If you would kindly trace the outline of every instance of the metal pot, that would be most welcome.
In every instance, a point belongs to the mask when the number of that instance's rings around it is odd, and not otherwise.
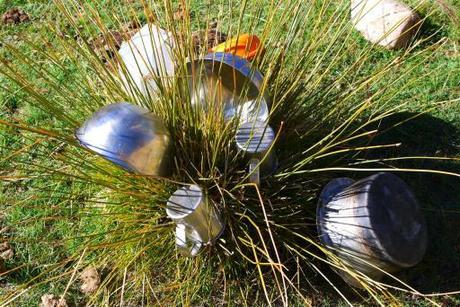
[[[262,90],[263,76],[258,70],[251,68],[251,64],[246,60],[235,55],[224,53],[212,53],[207,55],[202,59],[197,60],[188,64],[189,82],[192,104],[201,107],[208,112],[220,108],[223,112],[224,119],[228,121],[235,117],[239,117],[241,122],[252,121],[256,120],[264,122],[268,121],[270,100],[266,91],[260,96],[260,91]]]
[[[274,130],[264,122],[256,121],[254,122],[247,122],[240,125],[235,136],[235,141],[238,149],[243,152],[245,156],[249,159],[249,165],[250,181],[260,186],[260,179],[269,176],[276,170],[278,163],[277,157],[273,150],[270,151],[272,145],[275,139],[275,135]]]
[[[212,244],[221,234],[224,228],[219,215],[199,186],[195,185],[191,185],[176,190],[167,202],[166,210],[167,216],[176,222],[176,245],[179,251],[184,255],[193,257],[197,255],[203,245]]]
[[[169,158],[170,144],[170,136],[161,120],[147,110],[125,102],[108,105],[98,111],[77,130],[76,137],[81,145],[93,151],[108,160],[120,166],[125,169],[145,175],[166,176],[170,171]]]
[[[347,178],[334,179],[325,186],[320,195],[317,211],[317,225],[320,240],[328,247],[348,266],[376,280],[380,279],[384,274],[381,270],[391,273],[401,269],[416,265],[423,258],[427,244],[427,233],[425,221],[419,205],[408,185],[398,177],[389,173],[379,173],[358,181]],[[358,280],[341,270],[339,273],[345,281],[354,286],[360,287]]]

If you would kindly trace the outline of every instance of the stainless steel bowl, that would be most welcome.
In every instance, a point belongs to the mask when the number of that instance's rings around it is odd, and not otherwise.
[[[384,275],[383,270],[389,273],[415,265],[421,260],[425,252],[427,244],[427,232],[424,218],[419,205],[408,185],[398,177],[389,173],[379,173],[358,181],[347,178],[338,178],[333,180],[325,186],[320,196],[317,212],[317,223],[320,240],[343,260],[350,267],[376,280]],[[360,287],[358,280],[341,270],[339,273],[345,281],[354,286]]]
[[[246,60],[234,55],[225,53],[210,53],[202,59],[197,60],[188,64],[189,78],[189,85],[191,96],[192,104],[200,107],[209,112],[217,109],[221,109],[225,120],[230,120],[236,117],[240,117],[240,122],[252,121],[256,120],[264,122],[268,122],[270,101],[267,92],[261,93],[263,80],[263,76],[258,70],[251,68],[251,64]]]
[[[104,158],[118,165],[127,170],[146,175],[164,176],[169,173],[170,145],[170,136],[161,120],[147,110],[125,102],[108,105],[98,111],[79,128],[76,133],[76,137],[81,145],[93,151]]]

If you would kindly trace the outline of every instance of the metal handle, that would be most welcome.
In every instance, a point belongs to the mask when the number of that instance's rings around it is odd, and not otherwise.
[[[198,233],[192,228],[183,224],[177,224],[176,229],[176,246],[181,254],[186,255],[184,256],[192,257],[196,256],[201,249],[202,245],[202,241]]]
[[[249,181],[256,184],[258,186],[260,186],[260,167],[259,165],[261,161],[258,159],[251,159],[249,162],[249,175],[250,173]]]

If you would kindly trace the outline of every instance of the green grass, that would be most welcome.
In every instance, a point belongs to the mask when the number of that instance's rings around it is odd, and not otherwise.
[[[0,181],[0,207],[5,216],[0,225],[10,227],[7,237],[14,247],[15,257],[6,263],[9,268],[22,267],[18,271],[6,276],[0,276],[0,297],[39,273],[47,270],[49,265],[74,256],[85,239],[75,239],[75,235],[81,235],[109,231],[110,223],[101,223],[99,215],[93,216],[80,205],[92,199],[101,200],[106,198],[98,188],[83,182],[69,180],[55,181],[46,176],[33,178],[16,178],[27,163],[33,163],[45,168],[66,170],[66,166],[59,156],[60,152],[73,151],[64,142],[57,140],[44,140],[45,144],[38,146],[32,145],[36,139],[31,133],[0,125],[0,175],[8,180]],[[431,37],[422,45],[429,46],[441,38],[446,41],[438,48],[434,48],[429,52],[430,60],[420,66],[418,57],[410,58],[400,69],[391,71],[390,79],[409,69],[414,69],[404,78],[409,79],[427,74],[421,85],[405,88],[389,101],[389,105],[409,101],[406,112],[417,112],[427,109],[425,103],[447,100],[453,101],[432,109],[424,115],[407,124],[392,130],[382,140],[390,142],[404,140],[402,148],[387,151],[387,156],[410,154],[459,157],[460,147],[460,104],[458,100],[460,93],[460,25],[455,17],[450,16],[435,2],[425,2],[418,10],[422,16],[429,15],[422,32],[422,37]],[[425,293],[454,291],[460,289],[460,278],[458,274],[460,259],[460,224],[456,221],[460,212],[460,179],[431,174],[403,174],[405,178],[415,190],[424,207],[428,222],[430,238],[429,250],[423,262],[416,267],[402,272],[396,275]],[[0,26],[0,57],[15,60],[2,45],[7,42],[36,59],[42,65],[49,68],[59,82],[68,86],[70,91],[80,91],[75,80],[81,77],[78,69],[65,54],[55,50],[56,54],[65,64],[65,72],[54,68],[51,62],[24,42],[30,41],[46,48],[54,48],[57,39],[44,26],[51,22],[63,27],[67,25],[53,4],[47,2],[3,1],[0,5],[0,13],[16,6],[23,8],[31,17],[31,22],[10,26]],[[30,98],[16,85],[0,75],[0,85],[7,90],[0,90],[0,118],[9,120],[20,119],[31,126],[67,131],[68,126],[28,102]],[[376,49],[358,73],[347,75],[334,95],[347,90],[354,80],[370,75],[402,52]],[[18,306],[36,305],[43,293],[61,294],[67,285],[68,276],[33,288],[14,302]],[[201,288],[190,294],[182,303],[207,299],[199,296],[213,288],[205,277],[218,267],[198,261],[192,262],[180,262],[191,272],[198,268],[203,270],[203,275],[188,282],[201,284]],[[337,69],[345,69],[369,44],[356,33],[352,33],[354,43],[344,50],[345,54]],[[41,88],[50,101],[62,101],[62,95],[48,85],[40,74],[28,70],[28,77],[31,82]],[[314,303],[334,306],[340,298],[325,286],[326,290],[317,293],[308,292]],[[459,165],[451,162],[416,162],[407,162],[413,167],[444,169],[459,173]],[[71,286],[66,301],[79,305],[84,299],[76,283]],[[200,23],[200,15],[210,12],[200,0],[192,3],[196,23]],[[27,153],[13,163],[5,159],[27,144],[31,145]],[[398,294],[406,305],[427,303],[408,295]],[[386,85],[386,78],[375,83],[368,91],[373,93]],[[459,304],[460,300],[453,296],[449,298],[440,297],[438,301],[446,300],[447,304]],[[226,18],[225,7],[216,11],[217,17],[225,23]],[[83,113],[76,107],[67,111],[79,120]],[[362,300],[350,290],[350,296],[363,305],[372,303],[366,299]],[[338,286],[345,287],[340,279],[323,267]],[[108,1],[101,2],[107,9],[120,7]],[[128,255],[139,246],[123,246]],[[244,272],[248,280],[257,277],[255,272]],[[42,42],[38,33],[44,33],[49,45]],[[460,9],[459,1],[451,1],[451,7]],[[247,289],[249,301],[253,300],[251,289]],[[87,99],[92,98],[94,93],[88,93]],[[265,298],[258,292],[260,302]],[[237,10],[239,1],[232,4]],[[68,35],[73,35],[73,30],[69,28]],[[20,68],[28,67],[17,62]],[[419,51],[423,47],[417,47],[413,52]],[[121,198],[120,203],[127,201]]]

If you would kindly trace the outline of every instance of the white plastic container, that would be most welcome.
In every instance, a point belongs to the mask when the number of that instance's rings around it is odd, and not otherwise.
[[[167,85],[170,78],[174,76],[174,72],[173,49],[175,45],[172,34],[152,24],[147,24],[140,29],[129,41],[123,42],[119,50],[119,54],[125,67],[120,67],[120,76],[127,91],[136,95],[139,91],[144,95],[148,94],[155,96],[158,89],[157,80],[163,85]]]

